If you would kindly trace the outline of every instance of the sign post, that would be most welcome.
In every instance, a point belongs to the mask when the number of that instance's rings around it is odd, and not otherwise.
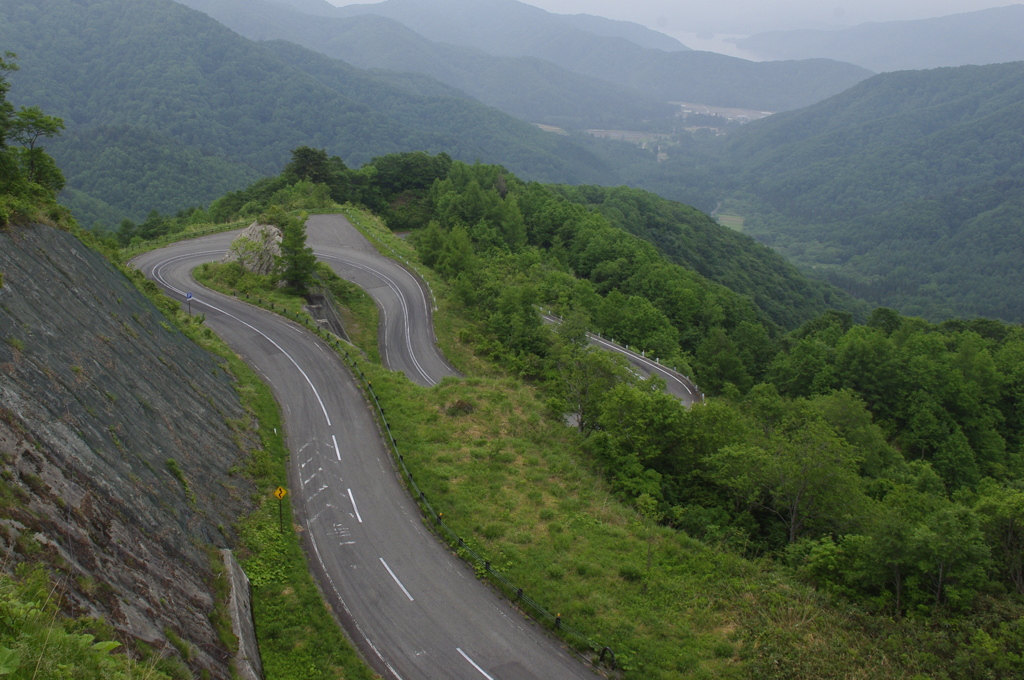
[[[187,293],[186,294],[186,299],[188,303],[188,311],[190,317],[191,315],[191,301],[193,297],[193,293],[189,292]]]
[[[281,532],[283,533],[283,500],[287,494],[287,490],[280,486],[274,491],[273,495],[279,500],[279,527]]]

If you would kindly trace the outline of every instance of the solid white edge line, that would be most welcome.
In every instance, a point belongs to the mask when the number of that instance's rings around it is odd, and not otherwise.
[[[357,519],[359,523],[363,523],[355,502],[354,497],[350,488],[347,491],[354,511]]]
[[[410,601],[414,601],[414,599],[407,589],[397,577],[383,558],[384,557],[379,557],[380,561],[396,583],[407,597]]]
[[[193,297],[193,301],[199,304],[204,305],[240,323],[256,332],[277,348],[295,367],[302,375],[313,392],[323,412],[328,426],[331,427],[331,421],[326,408],[318,392],[307,374],[293,357],[289,353],[270,337],[254,326],[225,310],[219,308],[209,303]],[[151,271],[158,281],[179,294],[184,295],[184,293],[163,279],[161,271],[167,265],[178,260],[185,259],[199,255],[214,254],[224,252],[219,250],[196,253],[190,253],[170,258],[154,265]]]
[[[342,596],[330,573],[317,545],[314,534],[307,518],[306,523],[306,528],[318,562],[331,587],[354,626],[364,640],[396,680],[404,680],[398,672],[385,658],[380,649],[376,646],[356,620],[352,612]],[[319,400],[319,396],[308,377],[290,356],[285,353],[292,362],[300,370]],[[156,270],[168,264],[171,260],[167,260],[152,266],[151,270],[155,276],[159,276]],[[173,291],[180,293],[182,292],[161,278],[161,282]],[[261,335],[265,336],[262,332],[234,316],[229,314],[228,315],[255,330]],[[199,254],[223,253],[223,249],[216,251],[207,251]],[[186,256],[181,256],[173,259],[182,259]],[[191,252],[188,256],[197,254]],[[330,426],[329,416],[327,425]],[[324,410],[325,416],[327,416],[325,408]],[[223,310],[216,310],[224,313]],[[273,341],[267,338],[272,344]],[[208,303],[204,303],[211,307]],[[323,404],[321,400],[321,408]]]
[[[337,458],[340,463],[341,459],[340,450],[335,435],[332,435],[332,438],[337,457]]]
[[[393,278],[381,270],[373,268],[372,264],[366,264],[339,256],[317,253],[313,253],[323,260],[333,260],[379,277],[396,296],[401,308],[404,321],[404,332],[406,347],[414,367],[425,380],[432,386],[438,383],[425,370],[418,361],[411,340],[411,317],[408,303],[404,294]],[[400,270],[408,274],[405,270],[399,267]],[[385,325],[385,334],[388,332]]]
[[[457,648],[457,650],[461,656],[475,668],[482,675],[489,680],[494,680],[494,678],[487,673],[460,648]]]

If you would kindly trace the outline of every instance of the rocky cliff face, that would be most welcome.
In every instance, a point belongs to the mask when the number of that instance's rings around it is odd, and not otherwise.
[[[247,508],[252,488],[232,470],[246,456],[250,426],[228,376],[213,358],[172,327],[120,272],[70,234],[41,226],[0,231],[0,524],[0,566],[10,570],[20,562],[38,562],[50,569],[70,615],[101,617],[116,628],[129,651],[154,647],[163,655],[180,655],[193,672],[205,677],[230,678],[229,655],[209,617],[215,606],[211,560],[220,558],[212,547],[231,547],[231,523]]]

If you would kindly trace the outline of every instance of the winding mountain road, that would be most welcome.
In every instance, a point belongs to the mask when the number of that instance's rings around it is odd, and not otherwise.
[[[379,338],[382,360],[387,369],[403,372],[413,382],[425,386],[432,386],[448,376],[459,376],[458,372],[448,363],[437,348],[432,319],[432,304],[424,287],[414,275],[397,262],[380,254],[365,237],[340,214],[310,216],[307,222],[307,242],[319,259],[330,265],[339,276],[358,285],[373,297],[381,311]]]
[[[587,332],[587,337],[591,345],[609,351],[623,355],[633,366],[637,372],[646,377],[656,375],[666,382],[665,391],[679,399],[687,409],[694,404],[702,402],[704,397],[696,385],[686,376],[641,354],[628,349],[592,333]],[[545,323],[554,324],[561,324],[561,319],[551,314],[543,313],[542,318]]]
[[[221,258],[236,231],[178,243],[136,258],[133,264],[173,296],[183,300],[186,292],[193,292],[192,309],[206,314],[206,323],[266,379],[282,407],[291,455],[289,470],[296,524],[301,527],[312,569],[332,607],[375,670],[384,677],[402,680],[448,678],[459,680],[538,680],[595,678],[594,673],[564,650],[561,645],[481,582],[424,527],[420,511],[401,485],[375,421],[357,384],[336,353],[306,329],[277,315],[199,287],[189,274],[196,265]],[[389,367],[403,369],[416,383],[433,384],[454,372],[433,345],[433,332],[392,322],[397,318],[417,319],[419,304],[397,283],[410,273],[381,267],[376,253],[348,243],[341,217],[311,218],[309,244],[346,277],[365,277],[376,282],[370,291],[382,306]],[[425,319],[429,322],[430,306],[420,291]],[[433,356],[418,348],[427,340]],[[390,294],[393,302],[380,302]]]

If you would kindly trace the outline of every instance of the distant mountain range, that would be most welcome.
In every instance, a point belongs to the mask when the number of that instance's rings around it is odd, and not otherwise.
[[[431,41],[393,19],[369,13],[352,17],[313,15],[271,0],[180,0],[183,4],[203,12],[252,40],[287,40],[361,68],[382,69],[392,72],[412,72],[427,76],[458,90],[457,96],[467,95],[526,121],[576,129],[636,127],[649,119],[671,119],[678,109],[662,101],[643,95],[632,89],[570,71],[534,57],[495,56],[475,48]],[[392,79],[389,73],[375,73],[381,79]]]
[[[208,201],[281,169],[296,146],[323,148],[355,167],[379,155],[399,151],[446,152],[459,160],[498,162],[525,179],[568,184],[631,185],[713,212],[720,204],[746,217],[745,231],[859,297],[932,318],[981,315],[1024,321],[1024,286],[1019,281],[1024,189],[1024,63],[877,75],[818,104],[742,126],[721,137],[684,135],[659,163],[652,151],[581,135],[554,135],[475,100],[458,88],[418,73],[360,69],[289,41],[250,42],[208,16],[167,0],[0,0],[0,44],[19,55],[10,98],[17,104],[35,104],[67,121],[66,135],[46,144],[70,180],[63,198],[85,224],[140,220],[152,209],[169,212]],[[659,100],[631,95],[629,88],[584,77],[534,56],[492,57],[472,48],[434,43],[387,17],[360,15],[351,18],[303,13],[290,6],[249,0],[251,25],[268,26],[268,17],[277,17],[278,30],[319,37],[325,45],[353,43],[360,50],[426,62],[445,57],[453,73],[476,83],[464,62],[475,58],[504,77],[509,107],[542,86],[550,89],[530,101],[556,115],[593,120],[593,109],[615,105],[622,118],[658,112]],[[709,64],[694,77],[742,89],[758,78],[750,63],[692,51],[664,52],[634,45],[628,48],[666,65],[674,58]],[[783,83],[807,91],[823,61],[760,65],[777,75],[756,84]],[[189,0],[219,8],[244,6],[228,0]],[[287,0],[332,13],[313,0]],[[465,61],[445,49],[473,52]],[[531,69],[536,79],[519,81],[519,73]],[[594,40],[627,41],[590,34]]]
[[[849,29],[826,31],[817,30],[781,31],[757,34],[736,42],[743,50],[768,59],[797,59],[828,58],[853,63],[877,72],[968,65],[982,65],[1024,60],[1024,5],[1017,4],[1009,6],[922,20],[863,24]]]
[[[552,13],[517,0],[386,0],[378,3],[352,4],[335,9],[332,15],[349,17],[373,14],[387,17],[400,22],[431,40],[473,47],[498,56],[532,56],[546,58],[579,50],[614,49],[615,40],[644,48],[665,51],[689,51],[687,47],[673,38],[635,23],[590,15],[565,15]],[[274,0],[302,8],[324,0]]]
[[[205,12],[250,39],[286,39],[361,67],[414,72],[429,75],[517,116],[529,115],[530,122],[563,122],[573,128],[574,118],[585,124],[605,109],[620,119],[631,108],[622,105],[623,93],[632,93],[635,108],[650,109],[656,103],[688,101],[712,105],[774,111],[796,109],[836,94],[871,75],[867,69],[828,60],[757,63],[713,53],[688,51],[677,41],[637,25],[580,15],[569,17],[550,13],[514,0],[390,0],[377,4],[335,8],[323,0],[182,0],[185,4]],[[630,124],[634,127],[653,116],[649,113]],[[602,97],[609,105],[589,106]],[[565,104],[581,102],[575,112]],[[391,21],[368,21],[370,15]]]

